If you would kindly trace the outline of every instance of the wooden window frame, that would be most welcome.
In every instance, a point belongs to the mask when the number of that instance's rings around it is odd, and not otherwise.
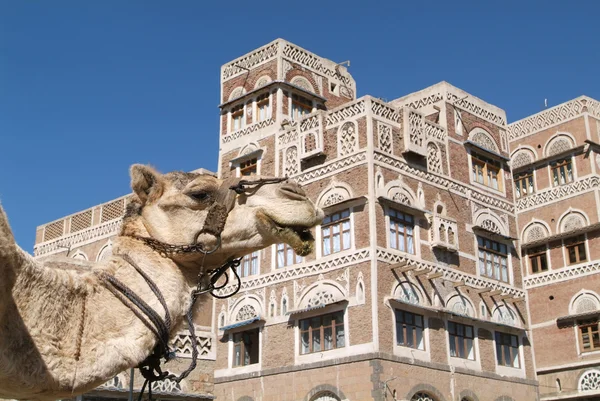
[[[588,261],[588,253],[586,247],[586,239],[584,235],[578,236],[564,241],[564,245],[566,253],[567,263],[569,265],[573,265],[581,263]],[[576,256],[576,260],[571,263],[570,252],[571,247],[575,249]],[[581,258],[581,247],[583,249],[584,259]]]
[[[269,119],[270,105],[270,95],[271,94],[267,93],[257,97],[256,102],[257,118],[257,122],[264,121],[268,119]],[[262,106],[266,106],[266,110],[264,118],[261,119],[261,117],[260,110]]]
[[[424,316],[414,313],[399,309],[394,309],[394,313],[396,330],[396,337],[395,341],[396,345],[418,350],[425,351],[426,347],[425,342],[425,337]],[[402,331],[402,337],[407,340],[408,334],[407,326],[412,327],[413,346],[405,343],[400,343],[398,334],[400,329]],[[417,332],[420,330],[423,344],[423,349],[419,348]],[[406,315],[411,315],[413,323],[406,323]],[[421,318],[421,325],[416,324],[416,317]],[[401,321],[398,320],[400,314]]]
[[[463,359],[472,360],[476,360],[477,356],[476,354],[475,337],[475,330],[474,326],[459,323],[450,321],[448,323],[448,333],[450,345],[454,339],[455,348],[457,355],[451,357]],[[471,340],[473,353],[473,358],[471,359],[468,356],[469,352],[467,347],[468,341],[466,340]],[[465,356],[458,355],[460,348],[459,343],[462,342]],[[464,335],[460,335],[457,330],[459,326],[462,326]],[[466,336],[467,328],[471,328],[471,336]],[[454,330],[450,330],[452,326],[454,326]]]
[[[520,368],[521,364],[519,350],[519,341],[518,336],[512,334],[501,332],[495,331],[496,353],[496,357],[497,365],[509,367],[514,368]],[[505,360],[504,350],[506,346],[508,346],[510,362]],[[512,360],[516,355],[517,366],[513,366]],[[513,344],[512,340],[516,340],[516,348]]]
[[[390,237],[389,242],[390,248],[398,250],[406,253],[415,255],[416,253],[417,246],[415,238],[415,218],[413,215],[399,211],[391,207],[388,212],[389,220],[389,233]],[[408,239],[412,237],[412,244],[413,248],[411,253],[408,249]],[[395,235],[396,247],[392,247],[392,235]],[[407,227],[412,228],[412,235],[407,234]],[[404,231],[401,237],[399,227],[404,226]],[[404,245],[404,252],[400,248],[400,241],[402,241]],[[407,220],[408,216],[411,221]],[[395,230],[395,234],[391,232]],[[401,217],[397,215],[403,215]]]
[[[574,176],[573,163],[571,158],[564,158],[550,163],[552,186],[556,187],[574,182]],[[560,183],[560,172],[564,166],[565,178],[565,183]],[[569,170],[570,172],[570,178],[569,175]],[[555,178],[555,173],[556,175],[556,181]]]
[[[259,257],[259,250],[251,253],[244,256],[240,264],[237,268],[237,271],[240,278],[248,277],[258,275],[260,274]],[[252,261],[256,259],[256,273],[251,273],[252,267]],[[248,266],[248,275],[244,272],[246,263]]]
[[[244,105],[240,105],[233,108],[232,107],[231,116],[231,131],[234,132],[236,131],[244,128]],[[235,121],[238,117],[240,122],[239,127],[235,128]]]
[[[533,171],[526,171],[513,176],[515,187],[515,196],[517,199],[525,197],[533,194],[536,192],[535,188],[535,184],[534,175]],[[529,184],[531,182],[531,186]],[[529,189],[531,187],[531,191]]]
[[[248,176],[257,175],[258,173],[258,158],[253,158],[242,162],[240,162],[239,166],[240,172],[240,176]]]
[[[292,98],[291,117],[292,121],[296,121],[300,120],[303,116],[311,113],[313,109],[313,102],[309,99],[305,97],[296,94],[292,94]],[[300,114],[296,113],[296,110],[301,110],[304,111]]]
[[[474,153],[471,153],[471,161],[472,165],[471,178],[472,182],[479,184],[500,192],[504,191],[503,174],[503,168],[500,162],[484,157]],[[488,174],[492,171],[496,173],[496,180],[498,184],[498,188],[495,188],[491,183],[491,178]],[[477,178],[479,176],[476,172],[476,168],[480,168],[483,180],[483,182],[479,182]]]
[[[299,351],[301,355],[306,355],[318,352],[324,352],[340,348],[345,347],[347,342],[347,332],[345,327],[345,323],[344,310],[299,320],[298,325],[300,338],[299,336],[300,346]],[[327,328],[331,328],[332,334],[332,348],[327,350],[324,349],[325,329]],[[313,350],[313,337],[315,333],[318,333],[320,340],[320,350]],[[302,338],[304,333],[308,333],[308,351],[303,353],[302,342]],[[339,346],[337,339],[337,334],[339,330],[341,326],[344,336],[343,345]],[[313,319],[318,319],[320,319],[320,324],[318,328],[313,328],[311,323]],[[328,317],[331,316],[331,326],[324,326],[323,323],[324,318]],[[308,325],[308,329],[302,330],[303,322],[307,322]],[[336,322],[335,317],[341,317],[341,322]]]
[[[593,336],[594,332],[600,337],[600,321],[577,321],[577,331],[579,346],[581,353],[584,353],[598,351],[600,350],[600,342],[597,347],[594,345]],[[586,329],[588,335],[590,339],[590,348],[585,349],[583,341],[583,329]]]
[[[244,340],[244,334],[248,334],[250,332],[256,332],[256,340],[257,342],[256,347],[260,347],[260,342],[259,335],[260,337],[259,329],[258,328],[254,329],[248,330],[241,332],[233,333],[233,344],[232,366],[235,367],[250,366],[259,363],[260,355],[260,349],[256,350],[256,361],[252,363],[252,358],[251,355],[247,364],[244,357],[247,346],[246,342]],[[236,348],[239,348],[240,352],[240,364],[237,363],[236,356]]]
[[[478,252],[477,256],[478,258],[478,270],[482,276],[490,278],[501,282],[510,283],[510,274],[509,257],[510,253],[509,250],[509,246],[501,242],[491,240],[491,239],[481,236],[477,236],[477,240]],[[495,276],[495,269],[493,256],[491,259],[492,265],[492,276],[487,275],[487,270],[488,254],[496,255],[500,258],[504,258],[506,262],[505,264],[506,268],[506,281],[502,280],[502,270],[500,270],[499,278]],[[484,263],[485,269],[485,274],[481,274],[481,268],[480,264],[481,262],[479,254],[482,250],[485,256]],[[498,245],[499,250],[503,245],[506,249],[506,254],[502,253],[501,251],[497,251],[492,248],[494,243]],[[483,245],[479,245],[479,238],[483,239]],[[486,245],[486,241],[490,242],[491,247],[488,248]],[[502,269],[502,264],[500,264],[500,269]]]
[[[549,270],[548,266],[547,249],[545,245],[541,247],[535,248],[528,250],[527,254],[528,256],[530,270],[530,274],[536,274],[544,272]],[[537,261],[539,268],[538,270],[534,270],[534,261]],[[545,263],[545,269],[542,268],[542,259]]]
[[[283,268],[289,266],[296,264],[302,263],[303,259],[301,256],[297,255],[293,249],[288,244],[284,243],[279,243],[275,245],[275,255],[276,259],[275,264],[277,269]],[[279,256],[280,251],[282,252],[283,256],[283,265],[280,265],[279,262],[280,261]],[[292,261],[288,260],[288,250],[292,250],[293,254],[291,260]],[[280,249],[280,245],[282,248]]]
[[[330,221],[321,225],[321,237],[322,255],[327,256],[344,251],[345,250],[351,249],[352,245],[352,219],[351,221],[352,210],[349,208],[330,213],[324,218]],[[339,224],[340,250],[338,251],[334,251],[334,230],[332,228]],[[325,255],[325,239],[329,237],[330,243],[330,252]],[[349,233],[349,242],[347,245],[344,241],[344,233]],[[343,223],[347,221],[350,227],[346,230],[343,229]],[[323,232],[328,228],[330,228],[328,236]],[[348,217],[343,217],[344,212],[348,212]],[[340,215],[337,219],[333,220],[336,215]]]

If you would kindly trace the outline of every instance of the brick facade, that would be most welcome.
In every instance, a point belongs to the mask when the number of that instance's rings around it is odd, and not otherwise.
[[[309,197],[323,209],[330,220],[315,229],[316,251],[299,260],[277,244],[249,257],[240,292],[231,298],[206,300],[196,322],[207,334],[210,355],[203,367],[214,368],[214,374],[191,379],[188,387],[231,401],[435,400],[479,401],[560,399],[599,389],[598,353],[582,350],[576,313],[584,311],[586,319],[597,319],[600,259],[598,200],[600,157],[600,104],[585,96],[509,125],[503,110],[444,82],[386,103],[370,96],[356,98],[356,83],[345,68],[280,38],[221,67],[221,120],[218,177],[225,178],[244,175],[287,176],[302,184]],[[115,231],[98,217],[105,206],[99,205],[92,214],[91,237],[69,232],[73,217],[37,228],[35,249],[38,256],[61,252],[57,241],[67,239],[76,244],[69,255],[95,259]],[[584,235],[585,258],[569,264],[565,244],[575,235]],[[544,246],[548,269],[532,273],[530,250]],[[570,177],[565,167],[565,182],[554,182],[553,162],[569,158],[572,162]],[[516,191],[515,182],[530,170],[536,185],[533,193]]]

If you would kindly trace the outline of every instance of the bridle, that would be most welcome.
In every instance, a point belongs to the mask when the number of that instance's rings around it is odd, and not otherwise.
[[[241,288],[241,281],[237,269],[241,262],[241,257],[228,260],[220,268],[204,271],[204,258],[218,250],[221,245],[221,236],[229,211],[226,206],[215,202],[210,207],[202,230],[197,234],[196,238],[203,234],[213,235],[218,241],[213,249],[208,249],[202,244],[197,242],[189,245],[174,245],[165,243],[150,237],[134,236],[129,236],[140,241],[165,258],[172,258],[178,255],[199,253],[203,255],[203,259],[196,287],[191,294],[191,302],[186,314],[186,318],[192,343],[192,360],[189,367],[178,376],[161,369],[162,358],[167,362],[175,358],[175,353],[168,345],[172,323],[166,302],[159,288],[135,261],[127,254],[115,254],[129,264],[141,275],[157,298],[165,311],[164,318],[128,287],[111,274],[104,272],[98,273],[99,279],[109,291],[131,310],[156,337],[158,342],[152,352],[138,367],[145,380],[137,401],[141,401],[145,389],[148,384],[149,400],[152,400],[152,383],[168,379],[179,383],[196,368],[198,355],[197,342],[193,320],[193,309],[198,296],[209,292],[213,297],[221,299],[230,297],[236,294]],[[263,185],[285,182],[289,178],[269,178],[254,180],[242,180],[228,188],[238,195],[244,194],[251,190],[256,190]],[[232,292],[221,296],[215,292],[225,287],[229,282],[229,269],[233,272],[237,283]],[[220,278],[224,278],[224,284],[217,285]]]

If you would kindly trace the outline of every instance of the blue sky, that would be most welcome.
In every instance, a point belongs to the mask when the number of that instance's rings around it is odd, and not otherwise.
[[[151,163],[162,171],[217,167],[218,136],[219,66],[280,36],[320,55],[336,61],[351,60],[350,71],[356,80],[359,96],[369,94],[390,100],[444,80],[506,110],[510,122],[541,110],[545,97],[552,106],[583,94],[600,99],[600,52],[597,28],[600,1],[411,2],[397,1],[237,2],[109,0],[103,1],[0,1],[0,199],[10,218],[18,243],[31,252],[36,226],[128,193],[129,187],[128,167],[133,163]]]

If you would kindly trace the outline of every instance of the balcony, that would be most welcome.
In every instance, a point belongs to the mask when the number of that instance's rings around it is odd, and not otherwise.
[[[431,229],[431,239],[432,247],[446,250],[452,252],[458,252],[458,235],[457,222],[450,218],[434,214]]]

